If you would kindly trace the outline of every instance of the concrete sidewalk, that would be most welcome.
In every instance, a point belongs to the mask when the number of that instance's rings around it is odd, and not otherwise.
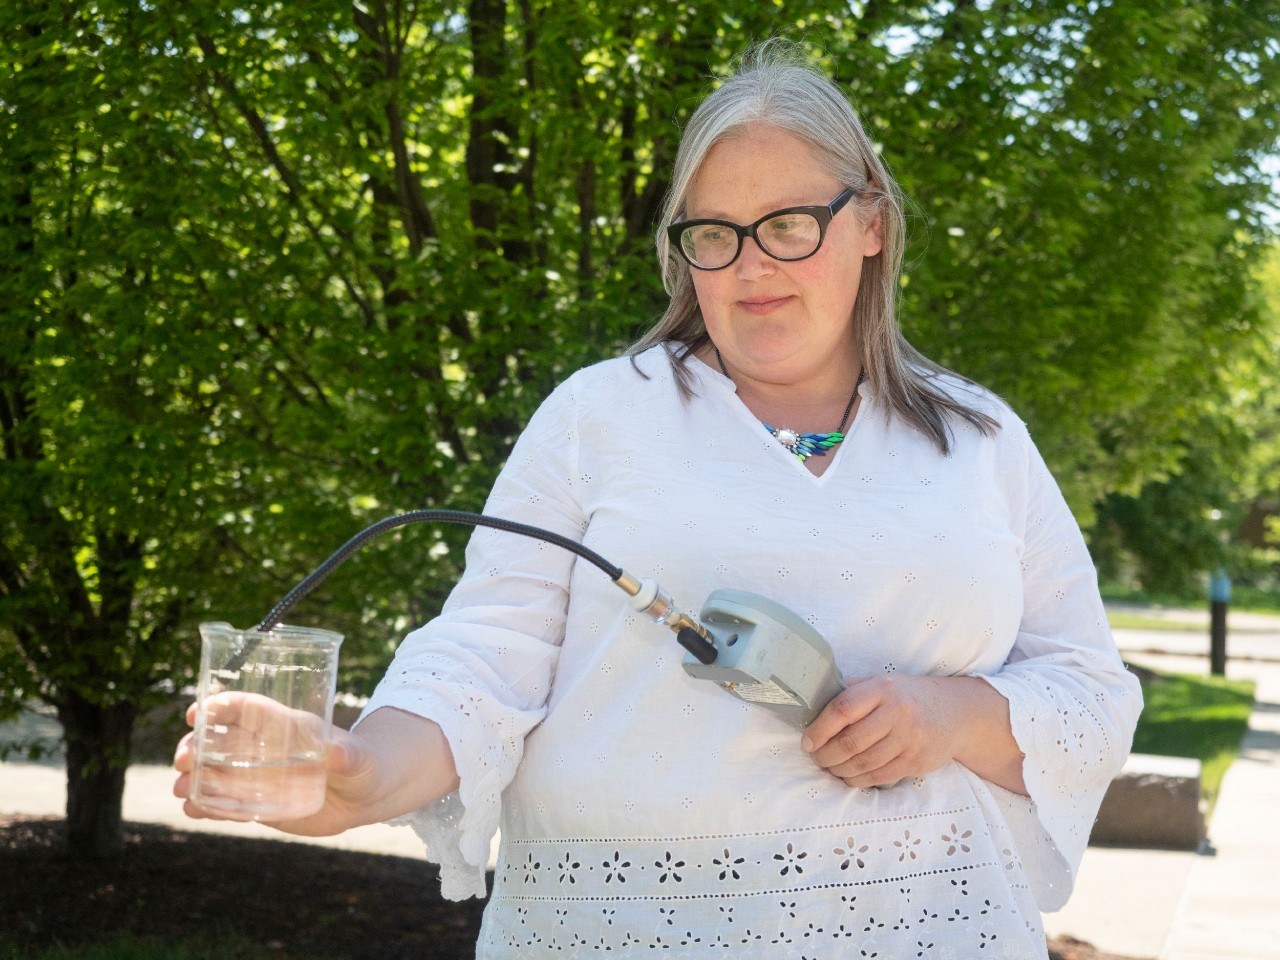
[[[1280,618],[1246,615],[1238,626],[1234,615],[1229,626],[1227,677],[1257,682],[1256,700],[1239,759],[1227,771],[1208,829],[1208,848],[1203,854],[1091,847],[1086,852],[1075,894],[1063,911],[1043,917],[1049,935],[1072,935],[1110,953],[1156,960],[1275,960],[1280,954],[1280,834],[1274,819],[1280,808]],[[1208,617],[1192,613],[1169,618],[1204,623],[1204,632],[1115,630],[1116,641],[1129,662],[1161,671],[1206,675],[1208,671]]]
[[[183,814],[181,801],[173,796],[172,787],[176,775],[168,765],[132,764],[127,772],[123,804],[123,818],[127,821],[165,824],[184,830],[229,834],[246,837],[317,843],[336,848],[423,858],[423,845],[410,829],[378,824],[353,829],[339,836],[321,840],[288,836],[259,824],[190,819]],[[40,763],[0,762],[0,815],[65,816],[66,798],[66,773],[60,748]],[[7,742],[37,741],[46,744],[55,744],[61,735],[61,727],[51,716],[28,711],[17,723],[5,725]]]
[[[1204,854],[1090,847],[1085,856],[1074,897],[1063,911],[1044,916],[1050,936],[1071,935],[1111,954],[1154,960],[1272,960],[1280,955],[1280,831],[1273,822],[1280,809],[1280,617],[1246,617],[1238,623],[1233,615],[1228,642],[1228,677],[1257,681],[1257,700],[1240,757],[1227,773],[1208,831],[1210,851]],[[128,770],[124,800],[125,820],[164,823],[182,829],[315,843],[333,847],[421,858],[422,845],[410,829],[380,825],[362,827],[333,838],[292,838],[259,825],[189,820],[171,791],[174,774],[167,766],[138,764]],[[42,763],[0,763],[0,813],[59,817],[65,813],[65,774],[59,756]],[[1208,673],[1207,614],[1204,632],[1116,630],[1116,640],[1129,661],[1164,672]],[[27,714],[20,736],[55,741],[60,732],[51,718]],[[1171,615],[1177,626],[1199,617],[1198,613]]]

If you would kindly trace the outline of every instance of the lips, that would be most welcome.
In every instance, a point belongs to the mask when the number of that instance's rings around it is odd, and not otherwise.
[[[754,315],[765,315],[783,307],[793,299],[790,295],[780,297],[755,297],[739,300],[738,305],[744,312]]]

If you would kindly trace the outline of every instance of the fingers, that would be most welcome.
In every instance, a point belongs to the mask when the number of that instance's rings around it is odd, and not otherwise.
[[[186,799],[183,805],[183,814],[192,819],[244,822],[251,817],[239,817],[214,813],[207,810],[193,803],[190,799]]]
[[[172,765],[177,773],[172,793],[185,801],[184,812],[200,819],[249,820],[285,812],[301,815],[308,803],[323,802],[326,773],[316,768],[315,760],[324,756],[330,769],[349,765],[348,749],[330,750],[327,742],[330,725],[322,718],[258,694],[228,691],[209,696],[187,711],[188,722],[198,721],[198,730],[186,734],[176,746]],[[210,764],[197,773],[197,754]]]
[[[173,764],[174,768],[181,773],[190,773],[194,767],[194,733],[188,733],[182,737],[175,749]]]
[[[909,765],[898,760],[878,769],[858,776],[841,777],[844,783],[851,788],[865,789],[894,786],[901,781],[912,775]]]
[[[212,819],[204,810],[193,803],[189,800],[186,800],[183,805],[183,812],[185,816],[194,819]]]
[[[878,767],[891,758],[896,749],[898,738],[890,739],[893,732],[892,719],[888,712],[877,709],[858,722],[844,727],[822,745],[811,753],[815,763],[824,768],[833,770],[839,766],[852,764],[853,772],[861,772]]]
[[[876,773],[899,758],[901,750],[898,738],[886,736],[868,748],[831,763],[818,763],[833,775],[849,782]]]
[[[206,747],[215,744],[220,753],[242,759],[268,760],[318,749],[329,737],[331,726],[325,719],[305,710],[293,708],[261,694],[238,692],[223,692],[206,698],[198,708],[188,709],[189,722],[199,716],[204,723],[202,736]]]
[[[211,812],[189,800],[192,783],[192,775],[188,772],[180,775],[175,781],[173,788],[173,794],[184,801],[182,809],[185,816],[192,819],[200,819],[221,820],[226,818]]]
[[[862,680],[853,682],[824,708],[805,732],[800,746],[812,755],[816,763],[825,768],[841,763],[872,747],[886,736],[890,728],[887,717],[875,715],[883,700],[884,694],[873,681]]]
[[[206,724],[238,728],[249,735],[255,735],[266,729],[271,722],[286,716],[293,711],[288,707],[270,698],[260,694],[226,691],[208,697],[203,701]]]
[[[932,741],[941,739],[921,723],[920,692],[909,678],[868,678],[854,681],[824,709],[806,731],[802,743],[817,765],[852,787],[869,787],[893,783],[905,777],[919,775],[937,768],[946,758]]]
[[[289,706],[263,694],[238,691],[223,691],[207,697],[203,703],[206,721],[211,724],[238,726],[251,732],[259,732],[274,723],[287,720],[297,723],[313,717],[316,722],[322,722],[312,714]],[[200,703],[193,703],[187,709],[186,718],[189,725],[194,726]]]

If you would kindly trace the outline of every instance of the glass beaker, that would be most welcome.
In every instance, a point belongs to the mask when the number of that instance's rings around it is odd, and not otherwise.
[[[319,811],[325,802],[327,751],[335,695],[338,652],[343,635],[322,629],[277,625],[268,631],[236,629],[226,622],[200,623],[202,645],[194,739],[195,760],[189,799],[202,809],[228,819],[271,822],[298,819]]]

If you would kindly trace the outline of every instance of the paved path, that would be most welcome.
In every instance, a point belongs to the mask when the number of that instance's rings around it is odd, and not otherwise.
[[[1280,833],[1276,821],[1280,806],[1280,666],[1271,662],[1264,670],[1243,663],[1228,667],[1228,676],[1251,677],[1258,681],[1257,699],[1240,757],[1227,772],[1208,832],[1216,855],[1196,858],[1161,957],[1173,960],[1216,960],[1220,958],[1280,958]]]
[[[1227,677],[1256,681],[1256,701],[1239,758],[1227,772],[1208,829],[1210,853],[1203,854],[1090,847],[1086,853],[1075,895],[1063,911],[1045,916],[1046,929],[1053,935],[1071,935],[1119,955],[1164,960],[1275,960],[1280,957],[1280,836],[1275,817],[1280,810],[1280,618],[1233,614],[1229,621]],[[1170,621],[1202,623],[1205,632],[1116,630],[1116,640],[1129,662],[1168,672],[1208,674],[1208,614],[1170,612]]]
[[[1072,935],[1110,953],[1154,960],[1275,960],[1280,957],[1280,831],[1275,822],[1280,811],[1280,618],[1232,615],[1228,638],[1228,677],[1253,679],[1258,683],[1257,702],[1239,758],[1228,771],[1208,830],[1213,855],[1089,847],[1074,896],[1064,911],[1044,916],[1050,935]],[[1170,631],[1116,630],[1116,639],[1129,661],[1165,671],[1208,673],[1207,614],[1169,612]],[[186,819],[171,792],[173,774],[167,766],[138,764],[128,770],[124,800],[125,820],[164,823],[186,829],[292,839],[257,824],[232,824]],[[0,763],[0,814],[64,815],[65,775],[59,755],[40,763]],[[421,858],[422,845],[408,828],[373,825],[321,840],[293,839],[349,849]],[[19,734],[56,741],[58,725],[48,717],[27,715]],[[1202,625],[1204,632],[1186,630],[1187,623]]]
[[[321,839],[293,837],[258,824],[189,819],[183,814],[181,802],[171,793],[175,774],[167,764],[138,763],[128,768],[123,801],[123,820],[135,822],[168,824],[179,829],[299,842],[317,843],[336,848],[423,858],[423,845],[410,828],[376,824],[353,829],[339,836]],[[66,796],[66,776],[61,748],[56,748],[52,755],[37,763],[0,762],[0,814],[17,814],[29,816],[65,816]],[[37,742],[55,746],[61,735],[61,727],[49,714],[25,712],[16,723],[3,725],[7,742]]]

